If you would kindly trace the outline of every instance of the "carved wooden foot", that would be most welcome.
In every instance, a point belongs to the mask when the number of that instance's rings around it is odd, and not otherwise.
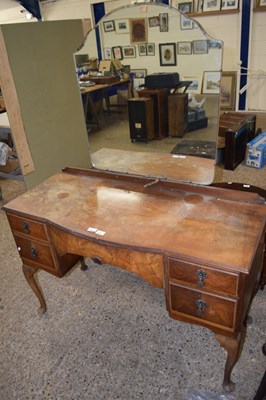
[[[38,282],[36,281],[35,274],[37,271],[36,269],[31,267],[24,264],[23,265],[22,267],[24,275],[28,283],[40,302],[40,307],[37,312],[41,315],[45,313],[46,309],[46,304],[42,291],[39,286]]]
[[[87,264],[85,262],[85,258],[82,258],[80,262],[81,264],[80,269],[83,271],[87,270],[88,268]]]
[[[216,334],[216,338],[220,344],[227,352],[227,358],[225,366],[224,377],[223,384],[222,385],[224,390],[228,393],[233,392],[235,385],[231,380],[231,375],[232,371],[240,356],[245,335],[246,330],[244,328],[243,331],[239,334],[237,338],[232,338],[222,335]]]

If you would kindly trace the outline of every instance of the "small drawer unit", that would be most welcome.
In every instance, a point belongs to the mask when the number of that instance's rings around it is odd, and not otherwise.
[[[238,294],[239,278],[238,274],[231,273],[202,265],[181,260],[169,257],[166,262],[165,280],[168,308],[169,314],[174,318],[181,318],[189,322],[192,319],[205,326],[215,326],[224,330],[234,330],[236,314],[238,305]]]
[[[7,216],[22,262],[27,265],[37,269],[43,269],[56,275],[59,275],[57,256],[54,254],[53,247],[50,241],[46,226],[45,224],[27,217],[23,217],[8,213]]]

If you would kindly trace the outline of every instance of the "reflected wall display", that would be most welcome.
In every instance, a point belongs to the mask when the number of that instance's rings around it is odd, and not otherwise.
[[[209,119],[208,130],[201,129],[197,136],[199,140],[207,140],[216,143],[218,130],[219,108],[219,84],[222,60],[223,44],[206,33],[198,23],[187,15],[182,14],[178,9],[164,4],[153,3],[134,4],[118,8],[104,16],[98,23],[98,38],[92,29],[79,52],[88,53],[90,58],[109,58],[112,48],[112,58],[121,60],[122,68],[126,68],[126,76],[130,76],[135,98],[140,98],[149,87],[145,87],[145,76],[153,74],[164,74],[179,73],[180,80],[191,82],[178,91],[183,92],[186,86],[188,95],[196,96],[195,101],[205,109],[201,111]],[[163,141],[164,145],[169,146],[169,155],[176,143],[170,145],[170,137],[167,125],[167,118],[162,136],[155,132],[158,126],[154,126],[155,131],[154,138],[147,143],[131,143],[130,138],[128,117],[127,113],[120,113],[116,115],[116,120],[120,117],[119,134],[119,140],[117,140],[116,149],[137,151],[154,152],[155,147],[157,152],[167,151],[155,141]],[[101,148],[110,148],[109,134],[112,130],[110,115],[102,114],[103,125],[99,127],[99,131],[104,131],[100,144]],[[127,91],[119,90],[119,96],[112,98],[113,103],[124,98],[124,105],[127,105]],[[100,133],[91,138],[91,146],[92,152],[100,148],[94,144]],[[187,7],[194,6],[193,2],[187,1],[180,1],[183,12]],[[176,140],[181,141],[187,139],[187,132],[184,131],[183,137],[176,137]],[[98,161],[94,166],[101,169],[100,159],[94,158]],[[210,169],[214,169],[214,160],[210,160]],[[160,168],[160,174],[168,176],[162,167]],[[111,30],[110,20],[114,22],[115,30]],[[164,88],[167,98],[171,88]],[[108,169],[116,169],[112,163]],[[156,97],[153,97],[153,104],[156,104]],[[157,96],[156,89],[152,96]],[[124,129],[124,136],[122,136],[122,129]],[[175,116],[170,116],[172,121]],[[214,5],[208,2],[208,6]],[[204,2],[206,8],[207,2]]]

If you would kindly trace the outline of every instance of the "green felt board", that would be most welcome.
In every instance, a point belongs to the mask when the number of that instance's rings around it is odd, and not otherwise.
[[[76,77],[73,54],[83,41],[82,25],[81,20],[67,20],[32,23],[3,25],[1,26],[16,88],[26,134],[36,171],[24,176],[27,189],[29,189],[66,166],[70,166],[86,168],[91,167],[91,161],[86,127],[83,112],[82,103]]]

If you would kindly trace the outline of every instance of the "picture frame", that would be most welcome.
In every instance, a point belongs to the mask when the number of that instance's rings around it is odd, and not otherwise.
[[[180,26],[181,30],[195,29],[194,28],[194,22],[189,18],[188,18],[185,16],[181,14],[180,17]]]
[[[256,9],[266,10],[266,0],[256,0]]]
[[[203,75],[203,79],[202,92],[204,94],[218,94],[220,93],[221,73],[220,71],[205,71]]]
[[[203,0],[198,0],[198,4],[197,11],[198,13],[202,13],[203,11]]]
[[[161,66],[175,66],[177,65],[176,56],[176,47],[175,43],[162,43],[160,44],[159,45],[160,65]]]
[[[128,19],[119,19],[114,21],[115,23],[115,30],[117,34],[123,34],[128,33],[130,32],[129,21]]]
[[[199,94],[201,94],[202,86],[202,77],[182,77],[182,80],[185,81],[192,81],[192,82],[188,87],[186,91],[186,93]]]
[[[177,54],[183,55],[187,55],[192,54],[192,42],[187,41],[183,41],[181,42],[177,42]]]
[[[139,44],[138,45],[138,52],[139,56],[146,56],[147,54],[146,44],[141,44],[143,43]]]
[[[182,2],[178,3],[178,10],[184,14],[188,14],[193,12],[194,8],[194,5],[192,1],[185,1],[187,2]]]
[[[218,49],[220,50],[223,46],[223,42],[221,40],[209,39],[208,42],[208,47],[209,51],[211,49]]]
[[[225,72],[222,72],[220,90],[220,107],[221,109],[230,110],[234,110],[235,108],[236,92],[236,83],[237,73],[234,71],[229,71]]]
[[[193,40],[192,42],[193,54],[207,54],[208,52],[208,41],[206,40]]]
[[[145,82],[145,79],[143,78],[134,78],[133,80],[133,84],[134,90],[138,90],[142,87],[140,86],[143,86]]]
[[[168,24],[168,13],[160,13],[159,16],[159,24],[160,32],[168,32],[169,27]]]
[[[153,43],[147,43],[146,46],[146,50],[147,56],[154,56],[155,54],[155,44]]]
[[[220,11],[221,7],[221,0],[203,0],[203,12]]]
[[[146,18],[140,18],[136,19],[131,19],[129,20],[130,24],[130,43],[133,44],[142,43],[146,43],[148,39],[147,37],[147,33]]]
[[[103,50],[104,54],[104,60],[111,60],[112,58],[112,48],[106,47],[108,48],[104,48]]]
[[[115,30],[115,28],[114,21],[110,20],[109,21],[105,21],[103,22],[104,32],[110,32]]]
[[[122,52],[122,47],[120,46],[114,46],[116,47],[112,47],[113,57],[114,59],[118,59],[119,60],[123,59]]]
[[[127,46],[123,46],[122,49],[122,55],[124,59],[131,58],[135,58],[136,56],[136,49],[134,45],[131,45]]]
[[[179,4],[185,3],[189,3],[193,4],[191,6],[191,11],[189,12],[193,12],[194,10],[195,1],[193,0],[172,0],[171,2],[171,6],[178,9],[179,11],[183,12],[185,11],[181,11],[179,7],[181,5]]]
[[[221,9],[222,10],[237,10],[239,7],[239,0],[222,0]]]
[[[155,16],[153,17],[149,17],[148,20],[149,27],[151,28],[160,26],[160,21],[159,16]]]
[[[147,69],[131,69],[131,71],[129,71],[133,74],[133,78],[135,79],[139,79],[144,78],[147,76]]]

